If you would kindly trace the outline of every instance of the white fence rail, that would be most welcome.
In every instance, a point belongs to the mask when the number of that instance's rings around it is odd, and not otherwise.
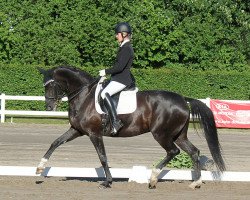
[[[0,114],[1,119],[1,123],[4,123],[5,121],[6,116],[12,117],[16,116],[23,117],[21,116],[40,117],[51,117],[68,118],[68,112],[58,111],[40,111],[20,110],[6,110],[6,101],[9,100],[15,100],[34,101],[45,101],[45,97],[43,96],[19,96],[5,95],[3,92],[0,96],[1,105]],[[203,102],[208,106],[209,106],[209,98],[205,99],[199,99]],[[65,97],[61,100],[63,101],[67,101],[67,97]]]
[[[9,100],[15,100],[34,101],[45,101],[45,97],[43,96],[14,96],[2,94],[0,96],[1,106],[0,113],[1,119],[1,123],[4,123],[5,121],[6,116],[12,116],[10,117],[19,116],[25,116],[44,117],[56,117],[67,118],[68,116],[68,112],[58,111],[39,111],[21,110],[6,110],[6,101]],[[67,98],[63,98],[62,100],[67,102]]]
[[[34,172],[36,172],[36,167],[18,166],[0,166],[0,176],[33,176],[65,177],[88,178],[105,178],[105,174],[103,168],[77,168],[55,167],[46,167],[42,175],[38,175]],[[110,170],[111,174],[114,179],[128,179],[129,182],[133,181],[139,183],[148,183],[152,172],[152,170],[148,169],[144,166],[133,166],[133,168],[111,168]],[[250,182],[250,172],[239,172],[227,171],[222,174],[214,171],[201,171],[202,181],[229,181]],[[193,171],[189,170],[163,170],[159,176],[159,180],[194,180]]]

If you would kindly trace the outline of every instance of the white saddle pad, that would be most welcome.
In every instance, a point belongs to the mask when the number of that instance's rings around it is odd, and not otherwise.
[[[136,110],[137,104],[136,93],[138,92],[138,88],[136,86],[136,89],[132,91],[122,91],[120,94],[118,103],[117,108],[117,114],[128,114],[133,112]],[[105,77],[101,77],[101,78],[97,85],[95,93],[95,107],[97,111],[99,114],[103,114],[104,112],[101,108],[98,101],[98,95],[100,91],[102,88],[102,82],[107,78]]]

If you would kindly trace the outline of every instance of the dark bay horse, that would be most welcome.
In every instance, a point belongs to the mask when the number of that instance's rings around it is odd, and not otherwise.
[[[144,133],[151,132],[154,138],[166,152],[165,158],[152,170],[152,174],[150,179],[149,188],[155,188],[158,180],[158,176],[163,167],[180,152],[179,148],[186,152],[192,159],[194,166],[194,182],[189,186],[195,188],[201,186],[201,166],[199,158],[200,151],[187,139],[187,133],[191,114],[193,118],[197,118],[202,128],[210,151],[218,170],[221,172],[225,171],[225,165],[221,153],[221,147],[218,140],[218,136],[213,114],[209,108],[202,102],[195,99],[184,97],[176,93],[162,90],[150,90],[148,91],[139,91],[137,94],[137,108],[133,113],[118,115],[124,125],[122,129],[113,137],[133,137]],[[46,163],[56,148],[62,144],[84,135],[88,136],[93,144],[96,150],[105,173],[107,179],[99,186],[104,188],[111,187],[112,182],[112,178],[107,161],[103,140],[101,115],[95,110],[95,91],[97,84],[97,80],[87,73],[76,68],[60,66],[49,70],[38,69],[44,76],[44,80],[46,104],[47,110],[55,110],[56,102],[62,98],[63,94],[68,97],[70,129],[52,143],[49,149],[43,157],[37,168],[37,175],[43,172]]]

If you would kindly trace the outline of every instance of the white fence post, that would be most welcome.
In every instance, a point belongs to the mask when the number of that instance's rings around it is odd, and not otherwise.
[[[3,92],[1,95],[1,123],[4,123],[5,121],[5,95]]]

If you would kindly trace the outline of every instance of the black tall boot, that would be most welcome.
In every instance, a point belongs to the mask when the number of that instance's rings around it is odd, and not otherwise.
[[[106,96],[104,100],[104,105],[106,108],[108,112],[109,116],[111,120],[112,126],[111,135],[116,135],[119,130],[123,127],[123,123],[117,118],[117,114],[113,101],[108,93],[106,93],[105,96]]]

